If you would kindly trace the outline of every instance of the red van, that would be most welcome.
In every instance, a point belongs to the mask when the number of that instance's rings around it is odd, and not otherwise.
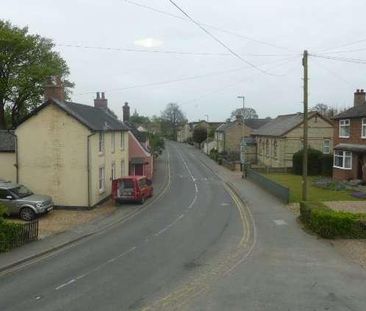
[[[112,181],[112,197],[115,202],[132,201],[138,202],[142,204],[145,200],[153,195],[153,188],[151,185],[151,181],[144,176],[126,176]]]

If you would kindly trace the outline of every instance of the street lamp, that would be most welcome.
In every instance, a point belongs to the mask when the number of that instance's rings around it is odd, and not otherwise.
[[[206,120],[207,118],[206,133],[206,153],[208,156],[208,137],[209,125],[208,121],[209,123],[209,118],[208,114],[205,114]]]
[[[242,138],[240,144],[240,155],[242,174],[243,179],[245,176],[244,168],[245,160],[245,125],[244,121],[245,117],[245,96],[237,96],[238,99],[242,99],[243,104],[242,113]]]

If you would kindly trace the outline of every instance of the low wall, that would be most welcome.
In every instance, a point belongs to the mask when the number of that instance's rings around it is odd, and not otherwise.
[[[247,178],[266,190],[267,191],[278,198],[282,201],[287,204],[289,203],[290,192],[288,188],[281,185],[269,179],[263,175],[251,169],[248,169],[247,174]]]

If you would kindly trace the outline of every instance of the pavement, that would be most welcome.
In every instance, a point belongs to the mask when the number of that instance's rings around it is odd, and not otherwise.
[[[365,270],[341,256],[330,243],[304,232],[293,214],[278,200],[247,180],[242,180],[240,173],[231,172],[213,162],[192,146],[168,142],[166,156],[169,164],[167,185],[163,189],[159,198],[146,208],[127,220],[85,238],[27,264],[0,273],[0,310],[218,310],[366,310],[365,284],[366,278]]]

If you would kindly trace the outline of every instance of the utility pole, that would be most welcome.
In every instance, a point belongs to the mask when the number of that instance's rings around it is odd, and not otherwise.
[[[209,118],[208,114],[205,114],[207,120],[206,133],[206,153],[208,156],[208,145],[209,141],[208,143],[209,128]]]
[[[304,106],[303,121],[303,183],[302,200],[305,201],[308,199],[308,142],[308,52],[309,51],[305,50],[303,55],[304,79],[303,101]]]
[[[242,121],[242,138],[240,144],[241,165],[242,173],[243,178],[245,174],[244,170],[245,158],[245,122],[244,124],[245,116],[245,96],[237,96],[237,98],[242,99],[243,103]]]

